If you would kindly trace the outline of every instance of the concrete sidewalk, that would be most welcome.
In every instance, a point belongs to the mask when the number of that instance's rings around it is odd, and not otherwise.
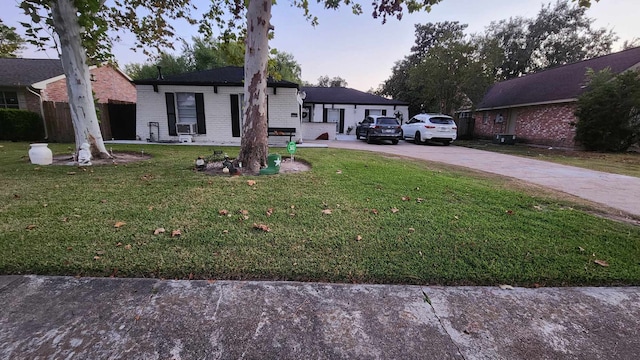
[[[348,137],[343,136],[340,140],[324,141],[331,148],[339,148],[380,152],[418,159],[439,162],[519,179],[538,185],[563,192],[619,210],[624,213],[640,218],[640,178],[596,171],[544,161],[474,149],[455,146],[424,145],[420,146],[402,140],[398,145],[376,144],[371,144]]]
[[[637,359],[640,349],[640,288],[552,288],[503,290],[497,287],[438,287],[277,282],[205,281],[168,281],[152,279],[122,279],[21,276],[0,276],[0,358],[7,359],[414,359]]]

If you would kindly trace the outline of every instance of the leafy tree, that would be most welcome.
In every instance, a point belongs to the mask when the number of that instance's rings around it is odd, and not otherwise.
[[[21,36],[16,33],[16,28],[6,26],[0,18],[0,57],[16,57],[18,52],[24,47],[25,40]]]
[[[630,71],[614,76],[608,68],[596,73],[592,70],[588,71],[589,81],[587,90],[578,98],[578,106],[575,114],[579,120],[576,125],[576,140],[588,150],[598,151],[619,152],[625,151],[640,138],[640,77],[636,71]]]
[[[318,78],[318,82],[316,86],[319,87],[347,87],[348,85],[347,81],[344,79],[340,77],[336,77],[330,78],[329,76],[325,75]]]
[[[470,102],[478,101],[491,81],[491,74],[492,68],[484,68],[478,49],[478,45],[464,34],[467,25],[454,22],[446,22],[422,24],[416,25],[416,42],[412,49],[412,53],[403,60],[397,62],[392,71],[392,75],[382,86],[381,94],[391,96],[396,99],[409,102],[409,113],[413,114],[423,111],[450,113],[463,106],[470,106]]]
[[[602,28],[596,29],[592,27],[593,20],[586,16],[586,8],[578,5],[573,5],[567,0],[558,0],[553,7],[550,3],[542,7],[536,18],[532,19],[517,17],[490,23],[485,33],[486,43],[496,45],[503,51],[502,59],[498,66],[498,80],[509,79],[551,67],[575,62],[610,53],[613,43],[617,38],[612,31]]]

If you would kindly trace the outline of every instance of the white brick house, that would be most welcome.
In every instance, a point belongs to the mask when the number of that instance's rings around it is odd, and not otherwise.
[[[161,79],[154,79],[134,81],[137,90],[136,133],[140,139],[155,142],[166,142],[189,141],[220,144],[239,145],[242,133],[242,112],[244,71],[242,67],[225,67],[215,69],[165,77]],[[267,83],[267,114],[269,127],[284,127],[297,129],[294,141],[301,139],[300,122],[300,105],[297,99],[299,85],[286,81],[277,81],[269,79]],[[269,143],[285,143],[290,139],[284,136],[269,138]]]
[[[356,125],[368,115],[380,115],[395,116],[402,120],[408,120],[408,103],[390,99],[349,88],[339,87],[302,87],[301,92],[305,94],[302,112],[302,133],[304,140],[313,140],[324,134],[328,135],[328,139],[334,139],[337,134],[343,134],[348,132],[349,128],[355,129]]]

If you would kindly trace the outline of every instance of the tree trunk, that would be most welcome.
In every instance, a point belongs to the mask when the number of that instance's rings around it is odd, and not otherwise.
[[[76,151],[80,150],[80,145],[85,142],[90,144],[92,155],[96,157],[110,157],[104,145],[102,136],[95,108],[90,79],[90,74],[86,59],[86,52],[82,45],[81,38],[81,29],[77,20],[77,10],[73,4],[73,0],[56,0],[51,3],[54,28],[59,38],[62,64],[65,74],[72,122],[75,135]]]
[[[245,59],[244,104],[244,118],[240,152],[238,160],[242,162],[248,172],[257,174],[262,166],[266,165],[268,151],[266,101],[268,57],[269,50],[268,45],[268,33],[270,26],[272,0],[250,0],[247,10],[247,33]]]

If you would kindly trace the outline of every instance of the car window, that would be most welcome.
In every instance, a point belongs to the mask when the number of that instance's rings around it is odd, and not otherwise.
[[[444,117],[433,117],[429,119],[430,122],[436,124],[448,124],[453,125],[454,123],[454,121],[452,119]]]
[[[412,124],[420,122],[420,120],[416,118],[412,118],[408,123],[408,124]]]
[[[398,125],[398,122],[396,118],[390,117],[381,117],[377,119],[377,123],[383,125]]]

